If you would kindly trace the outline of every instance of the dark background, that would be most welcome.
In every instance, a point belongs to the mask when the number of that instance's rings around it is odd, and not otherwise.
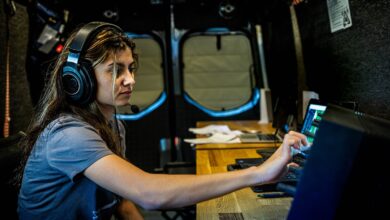
[[[309,88],[318,92],[321,98],[331,101],[342,102],[346,102],[353,101],[358,103],[359,109],[363,112],[385,118],[390,119],[390,27],[389,23],[390,17],[390,2],[381,0],[349,0],[352,19],[352,27],[335,33],[330,33],[330,28],[326,4],[326,0],[313,0],[306,4],[302,4],[297,9],[298,17],[301,30],[304,53],[305,64],[308,76],[307,81]]]
[[[349,0],[353,27],[331,34],[326,0],[309,0],[296,7],[302,41],[304,61],[307,77],[305,84],[309,89],[318,93],[323,100],[338,103],[355,103],[360,111],[390,120],[390,28],[388,22],[390,18],[390,2],[381,0]],[[268,76],[274,103],[278,98],[290,112],[294,112],[298,92],[297,69],[288,1],[277,0],[261,1],[230,1],[237,7],[232,19],[225,19],[218,16],[217,8],[221,1],[217,0],[208,1],[194,0],[173,0],[176,21],[175,26],[179,29],[204,28],[222,26],[237,28],[247,27],[248,23],[262,25]],[[24,1],[16,1],[16,15],[10,18],[11,102],[11,135],[25,130],[32,116],[34,101],[38,99],[39,89],[43,86],[42,66],[28,66],[28,72],[26,68],[27,52],[31,47],[31,37],[37,36],[40,32],[39,26],[33,26],[32,15],[28,13],[28,4]],[[167,46],[169,49],[169,12],[170,8],[169,1],[161,1],[161,4],[150,4],[150,1],[122,1],[117,0],[108,2],[85,1],[86,7],[77,4],[77,1],[39,1],[60,14],[64,7],[71,11],[67,28],[71,29],[79,23],[94,20],[104,20],[119,24],[124,30],[141,31],[157,30],[165,32]],[[127,128],[133,132],[132,137],[136,134],[141,140],[146,132],[155,131],[162,137],[178,134],[185,137],[188,126],[194,126],[196,120],[212,120],[212,118],[200,115],[190,107],[184,105],[181,96],[173,95],[173,87],[171,63],[167,62],[167,91],[171,100],[154,115],[137,130],[134,123]],[[3,9],[4,1],[0,1],[0,22],[0,114],[1,134],[3,129],[4,115],[5,80],[5,48],[6,24],[5,13]],[[119,16],[109,19],[102,17],[102,12],[108,8],[118,11]],[[239,119],[257,119],[258,115],[256,111],[237,117]],[[154,141],[149,147],[156,149],[159,141]],[[149,169],[157,164],[144,165]],[[37,56],[43,60],[51,57]],[[154,151],[153,160],[157,158]]]

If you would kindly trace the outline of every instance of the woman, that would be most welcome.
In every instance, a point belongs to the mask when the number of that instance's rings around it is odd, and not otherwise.
[[[291,146],[298,148],[303,145],[307,145],[306,136],[292,131],[286,135],[281,146],[270,159],[260,166],[239,171],[208,175],[168,175],[147,173],[136,167],[124,159],[124,128],[113,116],[117,106],[127,105],[135,84],[134,76],[137,60],[133,44],[117,26],[107,24],[99,25],[89,23],[70,36],[55,65],[34,119],[27,132],[27,137],[21,144],[25,150],[20,172],[21,187],[18,204],[19,219],[109,219],[117,206],[123,215],[133,213],[140,218],[139,213],[133,211],[134,205],[127,201],[132,201],[146,209],[155,209],[185,206],[220,196],[241,188],[274,181],[284,174],[287,164],[291,158]],[[91,90],[91,94],[78,96],[77,92],[82,91],[79,86],[83,83],[76,80],[78,72],[88,72],[92,78],[86,74],[82,79],[96,83]]]

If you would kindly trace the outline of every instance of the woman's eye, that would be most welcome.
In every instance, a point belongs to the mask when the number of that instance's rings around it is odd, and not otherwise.
[[[126,71],[126,67],[122,66],[118,66],[116,70],[117,74],[117,76],[119,76],[125,73]],[[127,69],[130,73],[134,74],[137,69],[138,68],[134,65],[132,65],[127,68]],[[114,68],[112,68],[111,70],[113,73],[114,69]]]
[[[137,70],[137,66],[138,68],[137,63],[133,62],[129,67],[130,68],[128,68],[131,73],[135,73]]]
[[[118,67],[117,75],[121,75],[123,72],[123,68],[122,67]]]

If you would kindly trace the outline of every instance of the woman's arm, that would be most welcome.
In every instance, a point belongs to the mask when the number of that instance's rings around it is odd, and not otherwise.
[[[285,137],[281,147],[264,163],[257,167],[253,167],[243,170],[215,174],[203,175],[176,175],[150,174],[145,172],[126,161],[115,155],[110,155],[100,159],[86,169],[85,174],[87,177],[99,185],[111,191],[140,205],[146,209],[153,209],[185,206],[220,196],[245,187],[275,181],[285,172],[287,163],[291,160],[291,152],[290,147],[298,148],[302,145],[307,145],[306,137],[300,133],[294,132],[289,132]]]

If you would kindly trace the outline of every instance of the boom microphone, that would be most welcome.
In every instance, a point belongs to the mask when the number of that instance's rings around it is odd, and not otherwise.
[[[139,113],[140,110],[138,106],[136,105],[130,104],[130,108],[132,113],[136,114]]]

